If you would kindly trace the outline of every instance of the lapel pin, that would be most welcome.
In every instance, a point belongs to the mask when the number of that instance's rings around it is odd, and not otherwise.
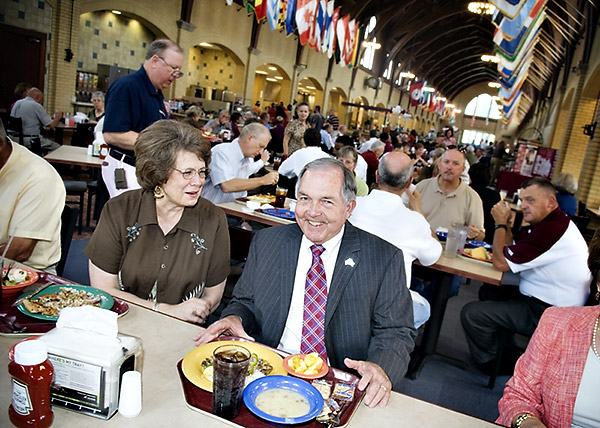
[[[349,258],[345,260],[345,265],[347,266],[354,267],[355,265],[355,263],[352,258]]]

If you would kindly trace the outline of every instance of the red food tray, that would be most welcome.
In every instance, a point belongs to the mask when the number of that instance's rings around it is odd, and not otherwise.
[[[12,305],[20,296],[20,294],[12,296],[3,296],[0,306],[0,312],[11,318],[19,325],[28,328],[23,332],[15,332],[13,327],[4,322],[0,322],[0,334],[11,335],[28,335],[45,333],[56,327],[56,321],[49,321],[33,318],[22,313],[18,309]],[[49,283],[64,285],[76,284],[73,281],[54,275],[44,272],[40,272],[38,281],[23,291],[30,290],[44,284]],[[120,315],[126,313],[129,309],[129,305],[121,300],[115,299],[115,305],[110,309]]]
[[[182,359],[177,363],[177,367],[183,389],[185,401],[189,406],[206,414],[214,418],[221,419],[217,416],[212,414],[212,393],[204,390],[191,383],[185,376],[182,369]],[[230,422],[246,427],[259,428],[265,427],[282,426],[282,425],[270,423],[256,416],[248,410],[244,403],[242,405],[239,415]],[[345,427],[348,423],[357,409],[367,391],[359,391],[357,387],[354,393],[354,397],[346,409],[342,413],[338,427]],[[336,382],[354,382],[358,383],[359,378],[352,374],[331,367],[324,379],[332,382],[334,387]],[[314,420],[301,424],[295,424],[294,427],[323,428],[324,425]],[[267,348],[271,349],[283,357],[289,356],[286,352],[263,345]],[[221,340],[244,340],[232,337],[222,337]]]

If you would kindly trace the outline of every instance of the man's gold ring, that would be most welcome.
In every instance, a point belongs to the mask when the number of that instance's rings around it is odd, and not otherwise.
[[[388,392],[388,390],[383,384],[381,385],[380,386],[381,390],[382,389],[386,392]]]

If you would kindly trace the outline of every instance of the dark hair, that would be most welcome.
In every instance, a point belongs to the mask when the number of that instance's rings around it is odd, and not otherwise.
[[[474,163],[470,168],[468,173],[470,177],[471,181],[471,187],[476,188],[483,188],[487,186],[490,180],[490,176],[489,169],[484,165],[480,163]]]
[[[310,146],[320,146],[321,144],[321,135],[319,131],[315,128],[308,128],[305,132],[303,138],[305,143],[307,147]]]
[[[592,274],[592,280],[590,286],[590,295],[586,304],[589,305],[596,305],[600,303],[600,291],[597,283],[600,281],[600,227],[595,231],[594,235],[589,244],[588,266]]]
[[[293,118],[296,119],[299,117],[297,113],[298,109],[303,106],[307,106],[307,107],[309,111],[309,117],[310,115],[310,108],[309,104],[305,102],[300,102],[302,103],[297,104],[294,110],[294,113]],[[307,120],[308,122],[308,117]]]
[[[354,175],[354,173],[347,169],[341,161],[329,157],[317,159],[304,166],[299,175],[296,186],[296,195],[298,195],[298,191],[302,180],[302,178],[306,171],[312,169],[316,170],[335,169],[337,168],[343,175],[342,197],[345,203],[347,204],[356,198],[356,181]]]
[[[548,179],[540,177],[535,177],[526,181],[521,185],[521,189],[525,189],[531,186],[535,185],[546,191],[555,195],[556,193],[556,189],[552,183]]]
[[[242,117],[241,113],[237,112],[233,112],[230,117],[230,122],[233,123],[237,124],[238,120]]]
[[[377,138],[378,136],[378,131],[375,129],[373,129],[369,131],[369,137],[372,138]]]
[[[380,134],[379,139],[384,142],[387,142],[389,139],[390,138],[388,133],[384,132]]]
[[[203,136],[200,130],[182,122],[166,120],[159,120],[145,129],[139,134],[135,144],[136,166],[136,176],[141,187],[145,190],[152,191],[156,186],[164,184],[171,174],[179,153],[187,151],[194,154],[208,166],[211,158],[211,145]]]

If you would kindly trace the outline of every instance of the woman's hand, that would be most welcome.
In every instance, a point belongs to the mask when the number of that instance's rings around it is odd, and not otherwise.
[[[211,304],[206,300],[202,298],[193,298],[175,305],[160,303],[159,302],[158,311],[173,316],[182,320],[198,324],[204,324],[211,312]]]

